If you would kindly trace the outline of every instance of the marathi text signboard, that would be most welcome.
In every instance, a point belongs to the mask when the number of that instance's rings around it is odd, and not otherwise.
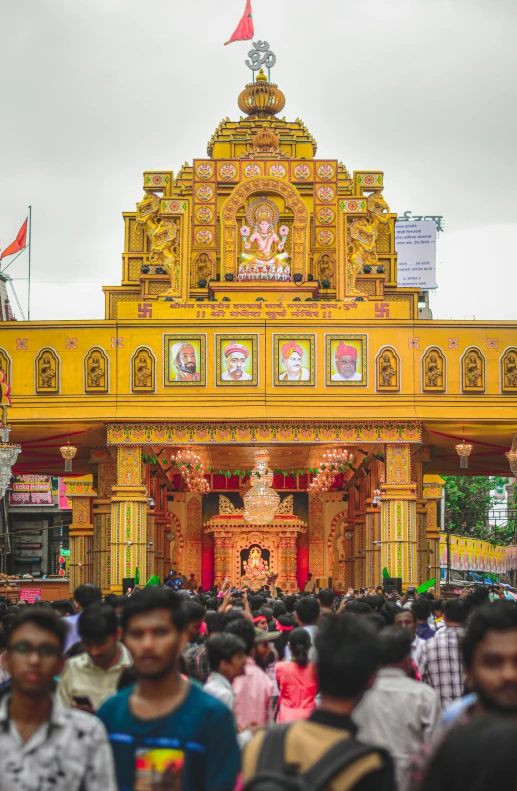
[[[42,600],[42,589],[33,588],[20,588],[20,600],[25,601],[31,604]]]
[[[9,496],[9,504],[12,506],[18,506],[53,505],[51,477],[43,475],[17,475],[14,478]]]
[[[398,257],[397,269],[398,273],[398,286],[418,288],[422,290],[428,290],[437,288],[436,279],[436,225],[433,221],[410,222],[400,222],[395,223],[395,246]]]

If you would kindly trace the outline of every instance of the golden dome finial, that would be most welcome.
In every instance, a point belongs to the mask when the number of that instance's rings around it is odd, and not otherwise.
[[[266,118],[275,115],[283,109],[285,105],[285,97],[283,93],[275,84],[268,82],[267,78],[262,69],[260,69],[255,82],[247,85],[240,95],[238,101],[239,108],[248,116],[258,118]]]
[[[279,149],[279,138],[272,129],[271,130],[267,123],[253,136],[253,148],[261,153],[274,152]]]

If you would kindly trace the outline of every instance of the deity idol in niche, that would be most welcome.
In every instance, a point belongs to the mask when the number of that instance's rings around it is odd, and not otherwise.
[[[244,576],[248,577],[252,579],[263,576],[268,574],[269,571],[267,562],[262,557],[262,552],[260,547],[255,545],[250,550],[248,560],[243,562],[243,568]]]
[[[265,197],[261,197],[251,203],[246,213],[246,221],[253,229],[252,234],[248,225],[242,226],[240,232],[243,239],[245,251],[240,256],[241,265],[239,269],[238,280],[290,280],[289,268],[287,262],[289,257],[284,248],[289,231],[288,227],[284,225],[279,228],[280,237],[275,231],[279,218],[279,210],[273,202]],[[281,278],[276,276],[281,265]]]

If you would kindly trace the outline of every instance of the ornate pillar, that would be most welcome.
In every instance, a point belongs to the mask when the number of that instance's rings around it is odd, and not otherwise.
[[[416,508],[416,487],[411,478],[411,448],[409,444],[385,444],[385,479],[381,507],[381,565],[387,569],[391,577],[402,578],[404,588],[411,585],[417,585],[417,531]]]
[[[117,481],[116,462],[109,449],[103,446],[92,446],[90,450],[90,464],[97,465],[97,496],[93,501],[93,582],[100,587],[104,596],[110,592],[111,570],[111,506],[112,488]]]
[[[69,584],[71,593],[81,584],[93,582],[93,534],[92,501],[96,494],[93,488],[93,482],[91,474],[78,478],[71,479],[65,478],[66,494],[72,501],[72,522],[69,528],[70,558],[69,571]]]
[[[423,496],[427,504],[426,536],[428,546],[429,568],[427,569],[428,579],[437,578],[437,584],[435,589],[438,593],[441,573],[440,564],[440,549],[439,544],[440,536],[439,511],[444,494],[445,482],[439,475],[425,475],[423,479]]]
[[[427,518],[427,503],[423,496],[423,471],[424,465],[430,461],[430,452],[428,447],[421,446],[413,451],[411,458],[412,470],[412,479],[415,483],[416,489],[417,553],[417,580],[419,585],[431,578],[429,575],[429,547],[427,539],[427,530],[426,526]]]
[[[280,534],[279,541],[280,566],[279,571],[279,578],[276,584],[282,587],[283,591],[295,592],[298,591],[297,569],[297,540],[298,532],[306,532],[298,529],[296,533]]]
[[[234,565],[232,561],[233,551],[233,538],[232,534],[221,531],[214,531],[214,585],[221,586],[226,576],[233,580],[233,571]],[[235,580],[234,584],[238,584]]]
[[[323,499],[318,495],[309,495],[309,571],[313,574],[313,578],[324,577],[324,522],[323,518],[324,508]]]
[[[186,560],[179,571],[186,575],[187,579],[191,573],[194,573],[197,580],[201,580],[202,539],[202,499],[200,495],[194,494],[188,496],[187,505],[187,543]]]
[[[144,585],[146,581],[147,527],[147,490],[142,481],[142,455],[140,446],[126,446],[122,445],[117,447],[117,485],[112,487],[111,512],[112,533],[111,538],[111,568],[110,591],[121,594],[123,586],[123,578],[134,577],[138,567],[140,574],[140,585]]]

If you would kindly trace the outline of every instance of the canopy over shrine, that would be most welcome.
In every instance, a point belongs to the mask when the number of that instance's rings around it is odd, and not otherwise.
[[[58,474],[63,468],[58,446],[68,437],[78,447],[73,473],[95,475],[92,487],[72,492],[71,586],[88,579],[117,592],[138,566],[142,580],[173,567],[210,585],[230,571],[236,582],[246,570],[277,573],[285,588],[292,588],[308,572],[356,587],[379,582],[382,567],[411,585],[438,575],[439,490],[425,484],[425,475],[458,472],[460,463],[454,447],[464,438],[473,445],[467,473],[509,475],[506,457],[517,422],[517,323],[419,320],[416,289],[398,288],[394,230],[397,216],[387,202],[382,170],[349,171],[339,159],[317,158],[317,143],[301,120],[281,118],[286,96],[262,72],[241,91],[238,101],[243,117],[223,120],[209,139],[206,155],[178,170],[146,170],[136,208],[125,212],[121,284],[104,287],[107,314],[103,321],[5,322],[0,337],[0,366],[12,388],[11,437],[24,448],[14,472]],[[247,524],[242,515],[219,513],[219,495],[225,495],[239,512],[258,444],[268,448],[282,509],[292,495],[292,516],[281,512],[266,531]],[[354,462],[336,475],[329,490],[308,489],[326,453],[345,449]],[[197,452],[209,494],[191,488],[177,465],[178,452]]]

